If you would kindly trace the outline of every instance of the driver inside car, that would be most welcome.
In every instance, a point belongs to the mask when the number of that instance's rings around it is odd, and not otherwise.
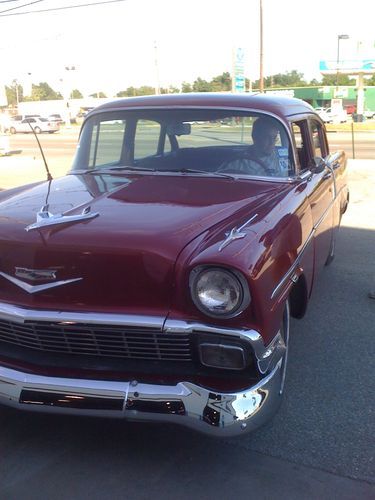
[[[253,144],[248,147],[246,152],[242,151],[238,155],[238,157],[225,162],[219,167],[218,172],[225,172],[239,174],[253,175],[267,177],[285,177],[285,158],[281,159],[280,155],[275,146],[277,139],[278,141],[280,131],[275,120],[267,117],[259,117],[254,123],[252,129],[252,134]]]

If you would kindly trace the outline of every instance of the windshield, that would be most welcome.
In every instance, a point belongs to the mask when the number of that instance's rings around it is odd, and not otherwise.
[[[87,119],[82,131],[79,145],[73,165],[73,171],[92,171],[129,169],[146,172],[175,172],[184,174],[205,173],[209,175],[227,174],[235,176],[288,177],[294,172],[292,149],[284,126],[277,119],[257,113],[236,112],[225,110],[169,109],[167,110],[145,110],[110,112],[97,114]]]

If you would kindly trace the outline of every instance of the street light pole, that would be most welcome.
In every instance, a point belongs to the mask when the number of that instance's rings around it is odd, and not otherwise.
[[[13,84],[15,88],[16,99],[17,111],[18,113],[19,100],[19,96],[18,81],[19,80],[15,79],[13,80]]]
[[[346,34],[342,34],[337,36],[337,57],[336,76],[336,90],[338,90],[339,68],[340,60],[340,40],[345,39],[349,39],[349,36]]]
[[[260,93],[264,93],[264,87],[263,66],[263,9],[262,0],[259,0],[260,18],[259,17],[260,23],[260,61],[259,72],[260,70],[259,87]]]
[[[75,69],[77,68],[73,65],[69,66],[65,66],[66,73],[65,92],[65,127],[70,129],[71,125],[71,118],[70,101],[72,90],[71,80],[69,72],[77,70]],[[68,76],[69,73],[69,78]]]
[[[158,52],[158,48],[157,43],[158,42],[154,41],[154,45],[155,65],[155,94],[158,95],[160,94],[160,88],[159,71]]]

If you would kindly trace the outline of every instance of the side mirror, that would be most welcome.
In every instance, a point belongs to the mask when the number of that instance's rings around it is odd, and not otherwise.
[[[326,167],[326,163],[324,159],[321,157],[315,157],[313,160],[312,164],[310,167],[310,171],[315,174],[320,173],[324,171]]]

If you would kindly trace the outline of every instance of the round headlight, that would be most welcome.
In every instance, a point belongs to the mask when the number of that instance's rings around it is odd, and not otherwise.
[[[243,310],[245,294],[244,287],[239,278],[233,273],[225,269],[219,268],[207,268],[199,270],[193,270],[190,283],[192,297],[195,304],[201,311],[208,315],[226,317],[235,315],[240,309]]]

